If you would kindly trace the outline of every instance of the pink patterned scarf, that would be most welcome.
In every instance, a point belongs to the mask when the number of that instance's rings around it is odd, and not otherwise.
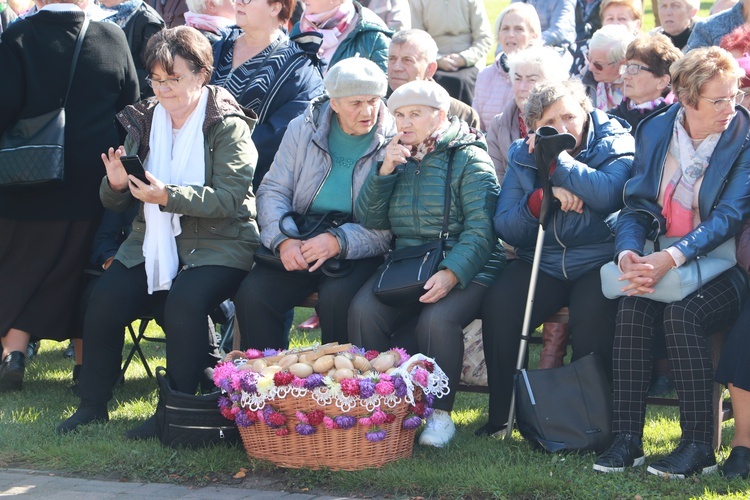
[[[323,35],[323,41],[320,50],[321,54],[326,52],[338,46],[340,39],[354,20],[356,15],[356,11],[352,2],[344,2],[339,6],[331,10],[316,14],[308,13],[304,14],[300,21],[300,30],[303,32],[315,31]]]
[[[685,114],[682,108],[678,113],[669,147],[669,152],[678,163],[679,167],[668,184],[665,191],[662,215],[666,218],[667,230],[666,237],[682,237],[694,229],[694,219],[693,202],[695,194],[695,184],[704,175],[721,133],[711,134],[704,139],[696,149],[684,127]]]

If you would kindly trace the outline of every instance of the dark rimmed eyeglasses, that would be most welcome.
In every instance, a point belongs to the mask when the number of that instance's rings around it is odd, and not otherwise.
[[[146,82],[150,87],[154,88],[158,86],[165,86],[170,89],[174,89],[178,85],[181,80],[188,75],[184,75],[176,78],[170,78],[162,80],[156,80],[151,78],[150,76],[145,78]]]
[[[731,104],[733,106],[740,105],[746,93],[742,91],[738,91],[734,96],[727,98],[715,99],[710,99],[703,96],[698,96],[701,98],[712,103],[716,112],[718,112],[723,110],[727,105]]]
[[[645,71],[649,72],[653,74],[654,70],[646,66],[635,63],[628,63],[621,66],[619,70],[620,74],[623,75],[625,74],[636,75],[641,71]]]

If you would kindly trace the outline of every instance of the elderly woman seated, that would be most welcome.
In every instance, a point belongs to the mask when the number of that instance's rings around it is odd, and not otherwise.
[[[671,91],[669,69],[672,64],[682,57],[682,53],[675,47],[666,36],[658,34],[652,35],[640,35],[627,47],[625,64],[620,67],[623,81],[622,88],[624,99],[618,106],[607,111],[611,115],[623,118],[631,125],[631,134],[635,135],[636,126],[646,117],[666,107],[674,102],[674,97]]]
[[[265,348],[284,348],[284,314],[313,292],[318,292],[318,307],[323,343],[348,341],[347,324],[349,305],[355,294],[381,263],[392,238],[388,229],[369,229],[362,225],[354,211],[354,204],[365,179],[375,163],[382,158],[382,150],[395,134],[395,125],[382,100],[387,88],[386,76],[375,63],[363,58],[351,58],[331,68],[324,80],[328,95],[314,100],[306,112],[290,123],[275,158],[258,191],[258,209],[262,244],[282,260],[277,267],[258,263],[243,282],[235,298],[239,324],[252,347]],[[295,232],[281,230],[280,224],[294,224],[285,214],[291,211],[311,219],[335,212],[347,216],[347,222],[304,240],[288,237]],[[346,276],[324,274],[321,269],[328,261],[343,260],[349,270]]]
[[[651,33],[659,33],[667,36],[677,49],[682,49],[685,47],[692,32],[695,22],[695,17],[700,7],[700,0],[658,0],[658,12],[661,25],[655,28]]]
[[[575,136],[575,148],[559,154],[550,169],[553,196],[560,202],[560,210],[554,213],[544,240],[531,319],[532,329],[563,307],[568,307],[574,360],[592,352],[597,353],[605,366],[605,372],[611,373],[611,353],[617,301],[606,299],[602,293],[599,268],[610,259],[614,248],[613,226],[615,214],[622,206],[621,192],[626,181],[630,176],[634,146],[633,138],[618,120],[592,108],[581,82],[574,80],[537,85],[524,106],[524,121],[531,130],[546,125]],[[483,339],[490,394],[488,423],[477,431],[477,435],[492,435],[506,427],[510,406],[516,357],[520,345],[526,299],[530,280],[543,196],[534,157],[529,150],[533,143],[531,139],[515,141],[508,152],[508,166],[494,218],[495,231],[502,240],[515,248],[518,258],[511,261],[487,292],[482,303]]]
[[[398,132],[387,148],[385,160],[379,164],[365,183],[356,204],[356,213],[366,227],[394,232],[397,250],[435,241],[440,238],[444,223],[445,183],[450,168],[450,206],[445,254],[437,272],[426,282],[424,293],[417,302],[392,305],[381,303],[372,291],[378,273],[364,284],[352,302],[349,319],[349,340],[365,348],[384,351],[392,346],[394,333],[412,318],[419,318],[412,334],[420,352],[435,359],[449,377],[450,394],[434,402],[435,413],[428,418],[426,427],[420,437],[420,444],[440,447],[448,443],[456,430],[450,416],[461,372],[463,355],[463,328],[477,316],[482,296],[504,265],[504,255],[492,228],[491,217],[500,189],[482,138],[456,118],[448,119],[449,95],[438,84],[428,81],[414,81],[399,87],[388,100],[389,110],[395,115]]]
[[[688,265],[734,236],[750,214],[750,192],[746,184],[750,175],[750,147],[746,139],[750,118],[747,110],[736,105],[743,95],[738,90],[738,79],[744,75],[734,58],[721,48],[693,49],[671,66],[672,88],[679,102],[647,118],[637,129],[634,175],[624,190],[625,207],[618,220],[615,253],[621,273],[618,284],[625,296],[619,302],[614,348],[614,370],[613,445],[594,463],[594,471],[619,472],[645,462],[642,441],[648,385],[651,373],[652,339],[657,329],[664,332],[680,405],[681,439],[674,451],[648,466],[648,473],[679,479],[716,470],[716,458],[711,444],[713,432],[712,388],[713,376],[708,336],[734,323],[747,290],[747,275],[736,266],[703,283],[698,290],[670,303],[652,300],[650,296],[670,268]],[[662,242],[662,250],[644,255],[646,239]]]
[[[234,98],[223,89],[207,85],[211,75],[212,57],[210,42],[194,28],[180,26],[157,33],[148,42],[146,62],[156,97],[128,107],[117,116],[129,132],[124,147],[110,148],[102,157],[107,174],[101,182],[100,193],[104,206],[121,212],[134,203],[140,204],[140,213],[132,223],[132,232],[120,247],[111,265],[99,280],[89,302],[84,326],[83,359],[78,391],[81,402],[75,413],[58,427],[58,432],[66,433],[93,422],[108,420],[107,404],[120,371],[124,326],[152,311],[167,335],[166,352],[167,367],[176,390],[193,395],[199,387],[204,369],[211,364],[205,318],[225,300],[232,296],[249,270],[259,240],[251,182],[257,154],[249,136],[254,122],[246,117]],[[126,152],[144,159],[145,179],[128,174],[120,159]],[[130,438],[144,438],[156,435],[155,417],[125,434]]]
[[[627,47],[635,37],[627,28],[621,25],[612,25],[604,26],[593,35],[589,43],[589,49],[587,57],[588,69],[581,79],[595,108],[605,111],[619,105],[623,101],[622,86],[622,79],[620,73],[620,67],[624,64]]]
[[[494,63],[481,70],[477,77],[472,106],[479,113],[481,120],[481,127],[482,131],[487,131],[494,116],[502,112],[509,102],[513,100],[513,95],[508,60],[509,55],[541,42],[541,27],[539,17],[532,6],[524,3],[513,3],[504,9],[499,15],[495,24],[495,34],[497,41],[497,54]]]

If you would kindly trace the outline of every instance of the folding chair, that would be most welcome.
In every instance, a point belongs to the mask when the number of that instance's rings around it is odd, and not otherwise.
[[[126,325],[126,330],[129,334],[133,342],[133,346],[130,351],[122,367],[120,375],[116,384],[124,383],[126,371],[134,357],[137,354],[149,378],[153,378],[154,376],[150,368],[146,357],[139,343],[143,340],[162,343],[167,342],[164,336],[150,336],[146,335],[146,330],[150,322],[154,319],[153,316],[141,316],[137,336],[131,324]]]

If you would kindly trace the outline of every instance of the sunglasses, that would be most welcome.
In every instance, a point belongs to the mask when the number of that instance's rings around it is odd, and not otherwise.
[[[592,66],[598,71],[603,71],[605,67],[611,66],[618,63],[619,62],[612,62],[606,63],[604,64],[587,59],[588,63]]]

